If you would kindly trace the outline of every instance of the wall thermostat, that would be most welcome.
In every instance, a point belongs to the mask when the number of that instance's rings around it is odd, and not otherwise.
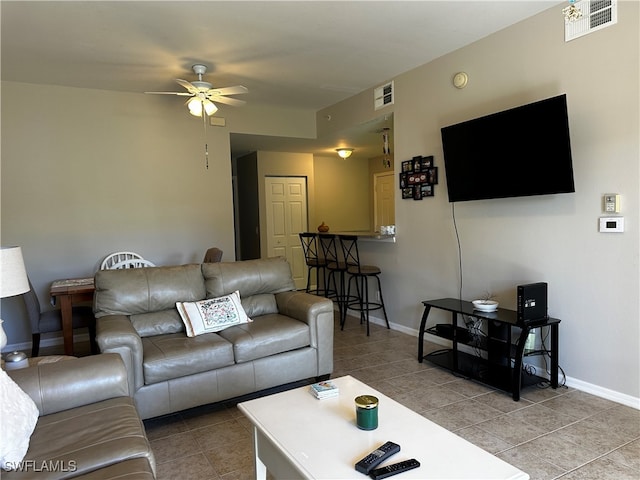
[[[599,217],[599,231],[606,233],[619,233],[624,232],[624,217]]]

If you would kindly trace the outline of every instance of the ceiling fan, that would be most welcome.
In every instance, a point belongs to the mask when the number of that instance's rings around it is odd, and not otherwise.
[[[191,114],[195,116],[202,117],[204,112],[207,117],[213,115],[218,109],[215,103],[221,103],[234,106],[245,105],[245,101],[234,98],[227,97],[227,95],[233,95],[247,93],[248,89],[246,87],[239,85],[229,87],[213,88],[211,83],[203,81],[202,77],[206,72],[208,66],[201,64],[196,64],[191,67],[198,77],[197,81],[190,82],[176,78],[177,83],[185,88],[188,92],[144,92],[148,94],[160,94],[184,96],[190,97],[186,103]]]

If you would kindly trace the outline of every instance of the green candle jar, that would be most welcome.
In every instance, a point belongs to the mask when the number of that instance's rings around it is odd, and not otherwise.
[[[371,395],[362,395],[355,398],[356,410],[356,423],[358,427],[363,430],[375,430],[378,426],[378,398]]]

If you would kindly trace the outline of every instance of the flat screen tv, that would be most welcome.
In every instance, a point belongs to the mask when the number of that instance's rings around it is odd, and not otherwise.
[[[565,94],[550,98],[449,126],[441,128],[445,170],[449,202],[566,193],[575,192],[566,98]]]

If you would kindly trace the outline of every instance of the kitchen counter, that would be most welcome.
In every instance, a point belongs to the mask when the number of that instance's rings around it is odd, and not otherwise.
[[[396,235],[383,235],[379,232],[365,231],[341,231],[335,232],[331,231],[326,233],[337,235],[353,235],[357,236],[359,240],[366,241],[370,241],[391,243],[395,243],[396,239]]]

